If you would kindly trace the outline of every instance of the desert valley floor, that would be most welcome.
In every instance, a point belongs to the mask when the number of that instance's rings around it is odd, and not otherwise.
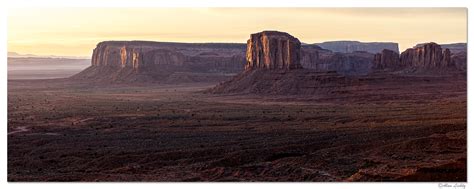
[[[105,85],[93,85],[62,79],[30,80],[8,80],[8,181],[15,181],[466,181],[466,100],[466,74],[448,76],[436,75],[427,76],[419,75],[399,77],[395,76],[365,76],[358,79],[360,83],[315,95],[295,96],[227,94],[222,95],[206,92],[218,83]]]

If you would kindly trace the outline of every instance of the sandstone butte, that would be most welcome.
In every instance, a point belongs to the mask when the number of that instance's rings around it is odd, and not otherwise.
[[[398,68],[400,65],[399,55],[398,53],[391,50],[385,49],[380,53],[377,53],[374,55],[373,68],[376,69]]]
[[[451,67],[454,65],[450,58],[451,54],[449,49],[442,49],[441,46],[435,43],[431,42],[432,43],[427,43],[419,47],[412,48],[408,49],[402,53],[401,52],[400,61],[401,65],[405,67],[428,68],[426,69],[435,68],[442,68]]]
[[[287,70],[294,69],[298,69],[302,68],[300,63],[301,55],[301,42],[296,38],[287,33],[283,32],[273,31],[264,31],[259,33],[251,34],[250,38],[247,42],[246,58],[247,62],[244,70],[263,69],[282,69]]]
[[[279,70],[306,69],[321,72],[336,72],[342,75],[366,75],[378,70],[389,71],[402,70],[411,71],[436,70],[443,71],[447,68],[466,71],[466,44],[453,44],[439,45],[435,43],[429,43],[419,44],[399,54],[397,51],[385,49],[391,45],[378,45],[374,48],[368,48],[373,50],[380,49],[379,53],[374,54],[364,51],[353,51],[349,53],[334,52],[312,44],[302,44],[298,39],[287,33],[276,31],[263,31],[251,35],[246,44],[218,43],[182,43],[139,41],[108,41],[100,42],[94,50],[92,56],[91,66],[85,70],[72,77],[76,79],[84,79],[94,81],[123,81],[148,80],[153,81],[174,80],[173,73],[225,73],[236,74],[243,71],[256,70]],[[183,77],[188,81],[189,74]],[[196,82],[201,79],[191,79]]]
[[[455,67],[455,63],[451,59],[451,52],[448,48],[444,49],[439,45],[435,43],[431,42],[414,47],[406,50],[399,55],[395,52],[390,50],[385,49],[380,53],[374,54],[373,67],[375,69],[382,69],[415,68],[423,70],[438,69],[448,68]]]

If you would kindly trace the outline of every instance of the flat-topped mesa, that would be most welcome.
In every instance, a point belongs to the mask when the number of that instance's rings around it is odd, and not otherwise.
[[[325,49],[326,49],[330,50],[334,52],[349,53],[359,51],[365,51],[371,53],[378,53],[385,49],[391,50],[395,52],[399,53],[399,50],[398,43],[390,42],[369,42],[349,41],[326,41],[328,42],[316,43],[316,45],[317,45]]]
[[[399,56],[398,52],[386,49],[383,49],[382,52],[378,53],[377,52],[374,56],[373,65],[373,69],[396,69],[401,67],[400,62]]]
[[[244,70],[263,69],[281,69],[285,70],[296,69],[301,69],[302,67],[300,63],[301,55],[300,48],[301,50],[301,45],[300,41],[296,38],[284,32],[272,31],[264,31],[259,33],[251,34],[250,38],[247,42],[247,48],[246,55],[247,63]]]
[[[185,43],[163,42],[141,41],[106,41],[98,43],[93,52],[90,67],[71,77],[72,79],[85,80],[96,82],[163,82],[179,80],[186,81],[214,81],[213,79],[221,79],[227,77],[226,74],[240,73],[243,69],[246,62],[245,54],[246,44],[228,43]]]
[[[451,67],[455,67],[451,59],[451,53],[449,49],[442,49],[442,47],[436,43],[430,42],[417,47],[412,48],[408,49],[401,54],[400,59],[402,66],[406,67],[410,67],[428,69],[444,68]]]
[[[102,42],[97,45],[93,52],[92,59],[92,66],[102,66],[118,68],[130,68],[138,72],[142,70],[150,69],[154,66],[159,65],[165,65],[169,64],[176,65],[182,65],[185,60],[185,56],[182,54],[171,50],[165,49],[157,49],[152,47],[146,46],[141,46],[125,45],[117,46],[111,45],[106,42]]]
[[[91,62],[92,66],[119,69],[125,68],[134,70],[138,72],[144,71],[148,72],[156,70],[171,69],[183,71],[208,72],[240,72],[245,64],[245,44],[205,43],[180,43],[162,42],[140,41],[105,41],[98,43],[93,52]]]

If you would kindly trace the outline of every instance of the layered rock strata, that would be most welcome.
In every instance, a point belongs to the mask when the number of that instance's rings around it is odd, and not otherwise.
[[[296,38],[292,36],[287,33],[275,31],[264,31],[259,33],[251,34],[250,38],[247,42],[247,46],[246,57],[247,63],[244,70],[265,69],[283,69],[287,70],[294,69],[298,69],[302,68],[300,63],[301,55],[300,48],[301,50],[301,45],[300,41]]]
[[[363,51],[358,51],[350,53],[343,53],[333,52],[329,50],[320,47],[316,45],[303,45],[302,50],[302,56],[301,63],[304,69],[310,69],[318,71],[335,71],[340,74],[347,75],[363,75],[369,73],[374,54]]]
[[[374,55],[373,66],[374,69],[395,69],[400,67],[400,62],[399,55],[398,53],[391,50],[385,49],[380,53],[378,53]]]
[[[159,81],[168,80],[175,73],[190,73],[188,77],[196,77],[191,73],[228,74],[233,74],[241,72],[245,64],[245,44],[201,43],[173,43],[159,42],[137,41],[106,41],[98,44],[93,51],[90,67],[80,73],[73,76],[73,79],[85,79],[95,81],[119,81],[123,82],[134,81]],[[177,74],[182,76],[187,74]]]
[[[350,53],[358,51],[365,51],[371,53],[378,53],[385,49],[391,50],[398,53],[399,51],[398,43],[388,42],[370,42],[348,41],[327,41],[329,42],[318,43],[314,44],[324,48],[333,51],[333,52]]]
[[[416,47],[408,49],[402,53],[401,52],[400,58],[400,62],[402,66],[407,67],[411,67],[421,69],[431,69],[451,67],[454,65],[451,60],[451,54],[449,49],[442,49],[441,46],[435,43],[431,42],[432,43],[427,43],[421,46]]]
[[[106,41],[98,44],[93,53],[91,62],[92,66],[97,66],[117,68],[131,68],[138,72],[145,71],[158,67],[174,67],[179,70],[188,70],[191,68],[196,68],[201,71],[228,72],[237,72],[241,71],[245,60],[244,53],[244,46],[241,44],[216,44],[168,43],[157,42],[135,41]]]

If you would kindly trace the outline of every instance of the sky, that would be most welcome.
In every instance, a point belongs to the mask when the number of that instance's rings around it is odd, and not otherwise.
[[[250,34],[266,30],[275,30],[287,32],[296,37],[303,43],[314,43],[339,40],[355,40],[365,42],[398,42],[401,51],[420,43],[429,42],[446,43],[467,42],[467,9],[463,8],[17,8],[8,10],[8,51],[26,54],[68,56],[91,56],[93,49],[98,42],[108,40],[139,40],[181,42],[228,42],[245,43]]]

